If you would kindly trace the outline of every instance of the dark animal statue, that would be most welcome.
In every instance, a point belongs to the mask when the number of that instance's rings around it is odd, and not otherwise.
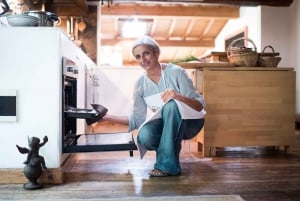
[[[28,183],[24,184],[24,189],[28,189],[29,190],[42,188],[42,185],[38,183],[38,179],[42,174],[43,170],[47,171],[48,177],[48,179],[51,179],[51,175],[50,175],[45,163],[44,157],[39,155],[39,149],[43,146],[48,142],[48,138],[49,137],[45,136],[42,143],[40,143],[40,139],[36,137],[34,137],[28,138],[28,144],[29,148],[19,147],[21,146],[16,145],[20,153],[24,154],[28,154],[27,157],[26,161],[24,162],[25,166],[23,171],[25,176],[29,181]]]

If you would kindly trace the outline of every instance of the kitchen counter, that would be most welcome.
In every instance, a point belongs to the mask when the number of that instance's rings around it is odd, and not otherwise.
[[[197,137],[199,151],[205,156],[215,156],[217,147],[230,147],[234,146],[238,147],[247,146],[266,146],[282,148],[286,151],[294,142],[295,110],[295,87],[296,89],[295,71],[291,68],[282,67],[276,68],[248,67],[203,67],[195,69],[195,84],[198,91],[202,93],[206,101],[206,109],[207,113],[204,128]]]
[[[186,69],[197,69],[206,68],[223,67],[234,67],[234,64],[227,62],[199,62],[193,61],[195,62],[183,62],[176,64]]]
[[[227,70],[241,70],[260,71],[275,71],[273,70],[279,71],[284,70],[282,71],[289,70],[293,70],[293,68],[291,67],[237,67],[233,64],[229,62],[183,62],[176,64],[186,69],[194,69],[201,70],[205,68],[208,68],[212,70],[214,69],[216,70],[220,69]]]
[[[0,121],[0,129],[3,134],[1,141],[0,154],[0,158],[5,160],[0,161],[0,170],[10,170],[3,174],[0,171],[0,183],[5,182],[9,182],[18,182],[22,183],[25,179],[22,172],[26,155],[20,154],[16,148],[16,144],[24,147],[28,147],[28,138],[33,136],[43,139],[44,136],[48,136],[49,141],[40,149],[40,153],[45,159],[46,165],[52,172],[54,177],[52,181],[58,183],[62,181],[61,164],[65,161],[65,156],[62,151],[62,120],[63,116],[62,105],[62,58],[66,57],[74,61],[83,75],[87,70],[96,66],[79,47],[78,47],[61,32],[59,28],[51,27],[1,27],[0,32],[1,37],[0,39],[1,47],[0,52],[1,56],[0,65],[0,93],[7,91],[13,91],[16,95],[16,121]],[[85,107],[85,88],[78,88],[78,107]],[[81,76],[78,80],[80,86],[86,82]],[[80,124],[77,130],[84,130],[84,124]]]

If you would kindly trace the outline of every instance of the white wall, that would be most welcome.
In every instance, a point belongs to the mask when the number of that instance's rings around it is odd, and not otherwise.
[[[290,30],[289,27],[291,26],[289,22],[289,15],[290,7],[277,8],[279,7],[267,7],[263,6],[265,7],[261,7],[261,39],[260,43],[262,48],[268,45],[270,45],[274,48],[275,52],[279,52],[282,59],[278,65],[286,67],[294,67],[291,62],[290,58],[289,35]],[[267,50],[270,52],[270,49]],[[276,13],[276,15],[273,14]]]
[[[218,36],[215,41],[215,47],[214,51],[226,51],[224,48],[224,38],[226,38],[232,34],[236,32],[238,32],[246,27],[248,28],[248,38],[249,38],[254,41],[255,45],[259,51],[261,49],[260,45],[261,44],[256,41],[260,41],[261,35],[260,37],[261,29],[261,24],[260,20],[261,16],[261,12],[260,7],[242,7],[244,8],[240,8],[240,18],[231,20],[227,23],[221,32]]]
[[[294,1],[290,7],[277,8],[279,7],[262,7],[262,29],[261,36],[262,34],[261,43],[263,48],[266,45],[272,45],[275,49],[275,51],[279,52],[282,60],[279,64],[280,66],[289,67],[293,67],[296,72],[296,116],[299,122],[300,118],[300,78],[299,74],[300,70],[300,61],[299,57],[300,45],[300,38],[299,34],[300,26],[299,21],[300,17],[299,13],[300,9],[300,5],[299,1]]]
[[[289,34],[288,32],[289,39],[288,43],[289,49],[289,59],[291,63],[292,66],[295,66],[296,74],[296,115],[297,121],[299,121],[300,123],[300,56],[299,58],[300,52],[300,2],[298,1],[293,1],[293,3],[290,8],[289,11]]]
[[[118,67],[110,68],[98,67],[96,74],[99,80],[99,85],[95,91],[97,93],[96,96],[95,102],[104,106],[109,109],[108,113],[116,115],[121,115],[125,116],[129,115],[132,109],[132,98],[134,85],[137,79],[142,75],[143,71],[140,67]]]

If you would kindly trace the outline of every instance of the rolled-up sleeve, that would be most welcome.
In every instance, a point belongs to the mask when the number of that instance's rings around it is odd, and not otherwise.
[[[195,88],[192,81],[187,74],[187,72],[182,68],[178,66],[178,68],[174,67],[174,68],[178,70],[173,71],[178,73],[178,76],[173,76],[168,79],[171,79],[177,77],[177,80],[173,81],[174,84],[174,82],[178,83],[176,84],[178,88],[180,94],[184,95],[190,98],[192,98],[198,100],[202,105],[204,109],[206,105],[203,97]]]
[[[136,83],[134,87],[133,98],[133,108],[132,112],[129,116],[128,118],[129,120],[129,131],[139,128],[140,125],[145,121],[147,113],[147,107],[143,97],[143,88],[142,81],[140,78]]]

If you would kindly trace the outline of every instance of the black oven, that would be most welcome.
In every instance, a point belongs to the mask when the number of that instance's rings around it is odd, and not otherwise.
[[[64,153],[87,152],[110,151],[121,151],[125,150],[130,151],[130,156],[134,155],[133,154],[133,150],[137,150],[137,147],[134,141],[132,134],[127,132],[121,133],[89,133],[91,134],[79,133],[77,131],[77,119],[84,119],[86,126],[90,125],[101,119],[105,115],[108,110],[103,106],[99,104],[91,104],[92,109],[84,108],[78,108],[77,104],[78,92],[78,88],[86,89],[86,86],[78,87],[78,79],[84,77],[79,75],[80,71],[75,62],[71,60],[64,57],[62,60],[63,73],[62,100],[63,113],[62,120],[62,133],[63,151]],[[86,81],[79,83],[87,83]]]
[[[63,95],[64,99],[64,111],[66,111],[67,111],[72,108],[77,108],[77,79],[72,77],[66,76],[64,76],[64,87],[63,91],[64,91]],[[63,132],[65,135],[69,133],[69,134],[76,133],[76,130],[77,122],[76,118],[68,118],[68,115],[64,114],[66,113],[64,112],[63,119],[64,126],[63,127]]]

